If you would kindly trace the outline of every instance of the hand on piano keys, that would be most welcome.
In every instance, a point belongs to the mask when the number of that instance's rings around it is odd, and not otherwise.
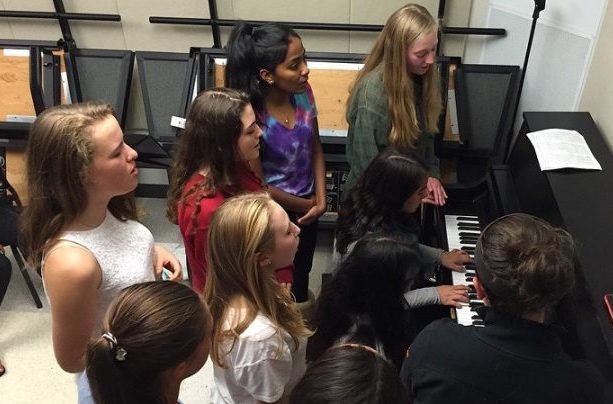
[[[445,223],[448,245],[449,250],[457,249],[467,253],[472,261],[478,238],[481,233],[480,223],[478,217],[474,216],[465,216],[445,215]],[[473,262],[465,265],[465,272],[451,272],[453,286],[460,285],[467,287],[469,300],[468,304],[463,303],[460,308],[452,309],[452,317],[456,318],[457,322],[462,325],[467,325],[483,326],[483,321],[475,310],[485,304],[477,297],[473,282],[473,277],[477,274]]]
[[[473,260],[467,251],[462,250],[458,249],[454,249],[450,251],[445,251],[441,254],[440,258],[440,262],[442,266],[451,270],[458,272],[464,272],[465,268],[465,265],[470,264],[474,261]]]
[[[442,285],[436,287],[442,305],[452,306],[457,308],[461,308],[463,304],[469,304],[469,291],[467,286],[461,285]]]

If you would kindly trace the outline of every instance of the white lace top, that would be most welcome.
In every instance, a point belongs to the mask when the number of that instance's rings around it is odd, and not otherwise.
[[[138,283],[155,280],[154,271],[154,240],[150,231],[140,223],[130,220],[123,222],[114,217],[108,210],[105,219],[100,226],[90,230],[65,232],[58,239],[72,242],[90,251],[97,261],[102,273],[102,280],[98,294],[99,301],[96,320],[96,328],[100,327],[105,313],[110,303],[119,293],[123,288]]]

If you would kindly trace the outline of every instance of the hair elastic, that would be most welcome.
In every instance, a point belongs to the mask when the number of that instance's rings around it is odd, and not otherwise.
[[[118,342],[115,336],[110,332],[105,332],[102,336],[109,344],[109,351],[115,351],[115,359],[119,361],[124,361],[128,352],[123,348],[118,346]]]

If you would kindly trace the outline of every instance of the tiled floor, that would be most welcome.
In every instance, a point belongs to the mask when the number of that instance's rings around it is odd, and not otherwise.
[[[41,403],[76,403],[76,388],[73,376],[62,371],[55,361],[51,343],[51,317],[40,277],[31,270],[30,275],[43,302],[43,309],[36,308],[17,266],[13,262],[13,274],[10,286],[0,309],[0,357],[8,372],[0,378],[0,403],[20,404]],[[177,227],[169,223],[164,217],[165,200],[140,198],[139,203],[145,210],[144,224],[151,230],[157,242],[164,244],[180,258],[184,261],[184,253]],[[212,383],[212,366],[210,360],[199,372],[182,383],[180,398],[185,404],[208,402],[209,390]],[[319,239],[309,286],[317,294],[320,286],[321,272],[328,266],[331,247],[330,233],[322,232]]]

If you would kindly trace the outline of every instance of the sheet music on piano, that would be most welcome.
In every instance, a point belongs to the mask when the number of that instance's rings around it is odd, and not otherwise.
[[[586,142],[584,137],[578,132],[574,130],[559,129],[554,128],[527,133],[528,138],[534,147],[541,171],[568,168],[602,170],[601,166],[594,156]]]

